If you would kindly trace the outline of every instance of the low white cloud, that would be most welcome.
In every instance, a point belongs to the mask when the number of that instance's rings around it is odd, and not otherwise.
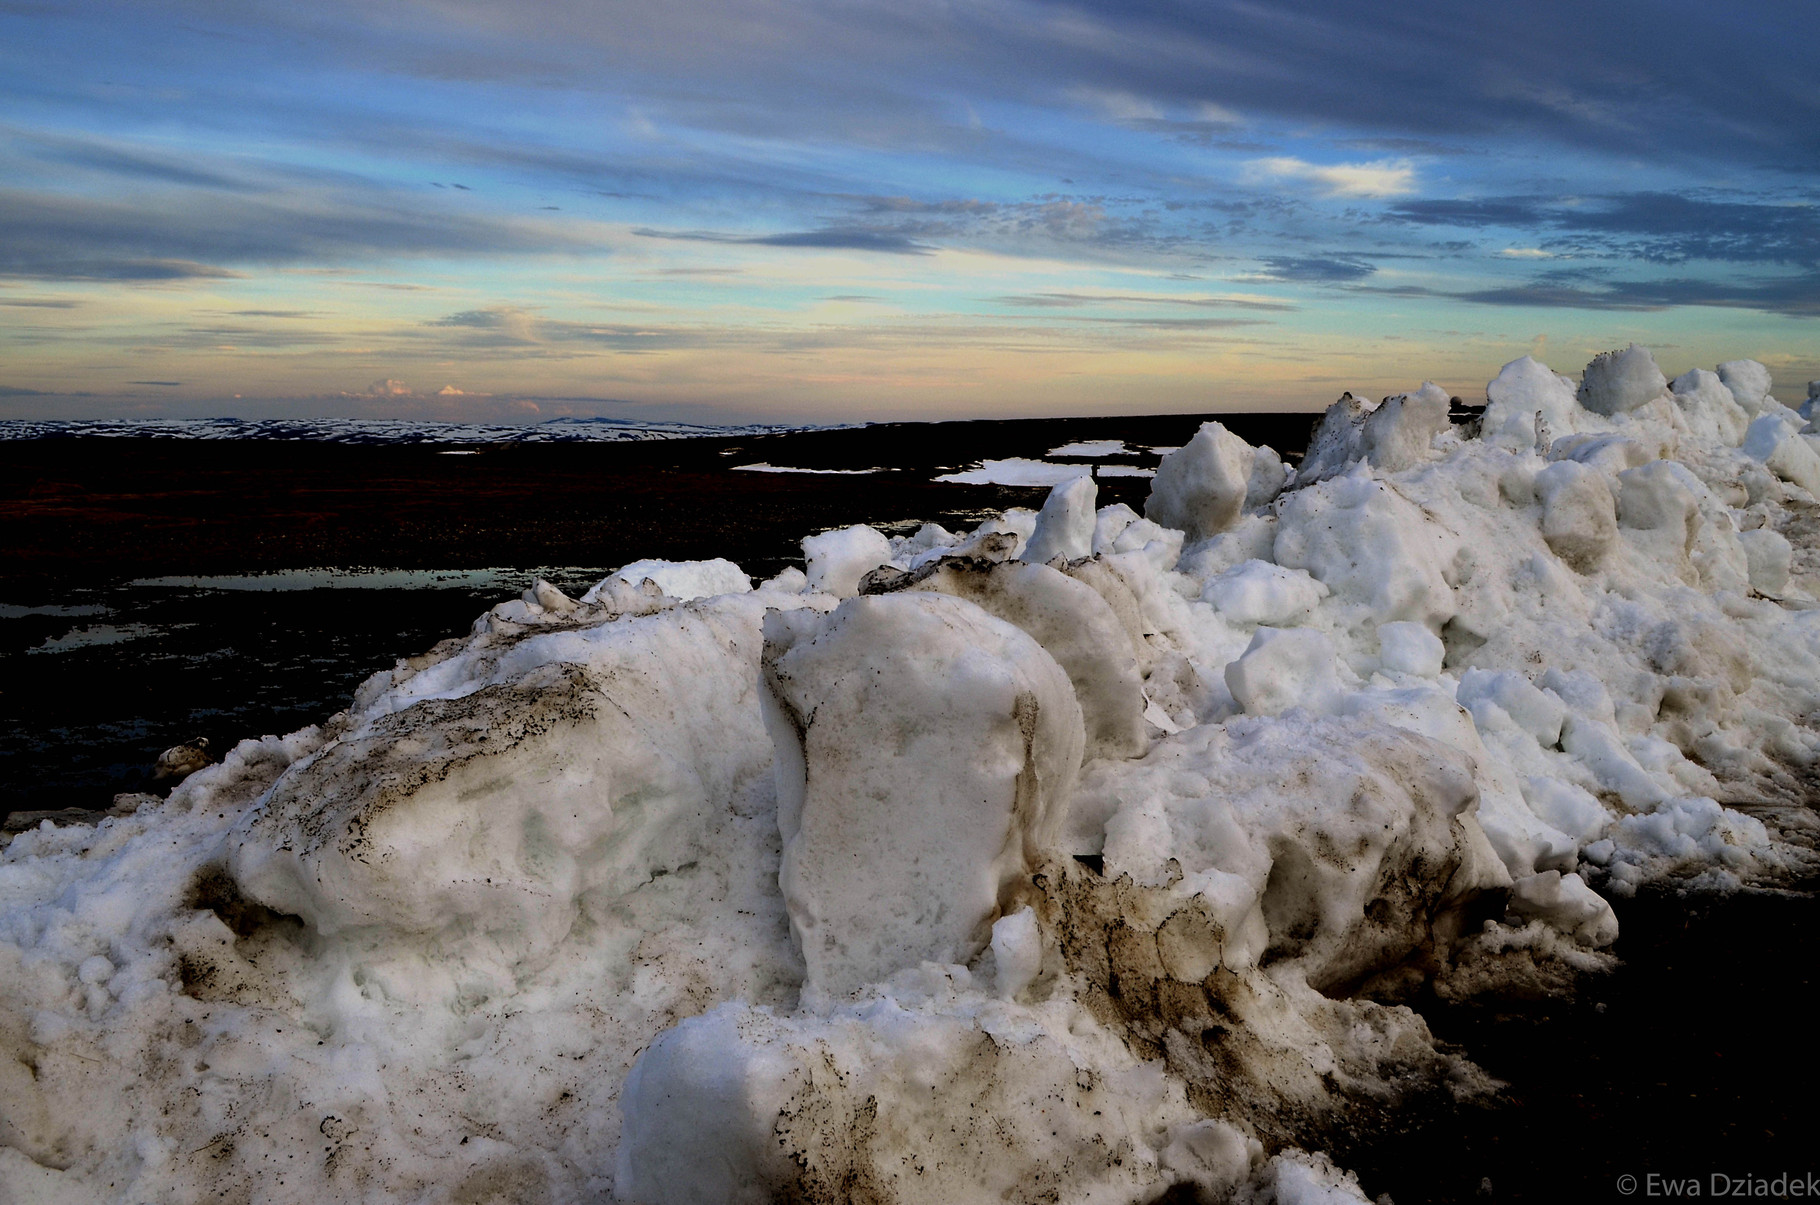
[[[1500,251],[1499,255],[1503,257],[1522,259],[1540,259],[1553,258],[1553,253],[1537,248],[1510,247]]]
[[[441,397],[490,397],[492,394],[468,391],[451,384],[446,384],[437,391],[436,396]]]
[[[1164,119],[1164,111],[1153,101],[1127,92],[1087,88],[1073,89],[1076,97],[1102,112],[1113,120],[1121,123],[1157,121]]]
[[[1297,158],[1284,156],[1252,160],[1246,164],[1248,181],[1285,180],[1307,182],[1329,197],[1385,198],[1406,195],[1416,191],[1415,167],[1408,159],[1388,159],[1365,163],[1324,165],[1310,163]]]

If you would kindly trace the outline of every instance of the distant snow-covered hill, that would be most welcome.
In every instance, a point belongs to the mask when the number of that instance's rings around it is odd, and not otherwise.
[[[707,436],[739,436],[811,429],[804,425],[751,424],[724,426],[691,423],[593,418],[557,418],[533,425],[521,425],[326,418],[248,420],[233,418],[207,419],[115,420],[0,420],[0,439],[35,439],[69,437],[118,437],[175,439],[263,439],[368,444],[465,444],[488,443],[620,442]]]

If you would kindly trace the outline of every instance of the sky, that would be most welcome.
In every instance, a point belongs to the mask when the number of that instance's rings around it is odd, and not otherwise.
[[[1347,389],[1377,397],[1431,380],[1473,399],[1502,363],[1529,353],[1572,375],[1596,352],[1641,342],[1670,374],[1744,356],[1769,364],[1784,401],[1820,375],[1820,11],[1810,0],[1522,0],[1041,2],[1037,0],[514,0],[0,0],[0,418],[299,416],[528,421],[568,415],[785,422],[1321,408]]]

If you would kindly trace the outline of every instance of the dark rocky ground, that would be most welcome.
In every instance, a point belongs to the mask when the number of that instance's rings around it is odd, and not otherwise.
[[[0,809],[106,805],[115,791],[143,789],[158,750],[197,734],[223,748],[243,736],[290,730],[338,710],[365,675],[467,628],[473,617],[541,572],[576,590],[630,559],[729,556],[762,577],[795,559],[802,535],[847,523],[971,525],[989,511],[1041,502],[1044,490],[933,484],[934,473],[987,457],[1032,456],[1072,439],[1122,438],[1135,445],[1178,445],[1201,419],[1177,416],[882,426],[775,436],[627,444],[481,446],[470,456],[440,455],[447,448],[120,440],[0,441],[0,723]],[[1619,1177],[1636,1176],[1635,1199],[1650,1199],[1649,1175],[1696,1183],[1703,1199],[1743,1177],[1820,1172],[1809,1103],[1820,1053],[1808,1037],[1820,918],[1808,893],[1705,897],[1652,893],[1619,902],[1621,970],[1589,982],[1576,1000],[1419,1005],[1438,1035],[1457,1044],[1508,1086],[1496,1107],[1411,1112],[1403,1129],[1335,1152],[1369,1190],[1399,1202],[1626,1200]],[[134,583],[153,577],[245,573],[327,566],[373,566],[431,571],[502,569],[494,579],[412,589],[318,589],[268,594]],[[1312,416],[1223,417],[1242,436],[1292,454],[1306,441]],[[861,476],[772,475],[729,471],[751,461],[819,468],[896,467],[895,473]],[[117,643],[32,652],[99,623],[137,635]],[[1103,480],[1101,499],[1142,506],[1145,479]]]
[[[632,559],[729,557],[762,578],[799,559],[802,536],[862,521],[899,530],[929,519],[960,529],[1010,505],[1039,505],[1046,490],[934,483],[936,474],[988,457],[1036,456],[1079,438],[1124,439],[1137,446],[1177,445],[1193,434],[1202,416],[891,424],[754,437],[621,443],[471,445],[457,456],[448,445],[368,446],[301,442],[120,439],[0,440],[0,811],[107,806],[114,793],[144,789],[159,750],[204,735],[218,752],[244,737],[292,730],[340,710],[363,677],[467,629],[476,615],[542,576],[577,591]],[[411,590],[331,589],[261,592],[143,584],[147,578],[254,573],[330,566],[439,571],[501,569],[488,584],[455,579]],[[1292,452],[1304,446],[1314,415],[1228,417],[1239,434]],[[756,462],[811,468],[887,467],[894,471],[860,476],[741,472],[731,466]],[[1100,497],[1142,507],[1147,479],[1106,478]],[[131,638],[52,650],[98,636]]]
[[[1586,980],[1573,1000],[1416,1002],[1437,1036],[1458,1046],[1506,1087],[1492,1108],[1435,1109],[1412,1114],[1404,1130],[1334,1153],[1373,1196],[1388,1192],[1397,1205],[1458,1202],[1597,1202],[1652,1199],[1649,1176],[1660,1177],[1654,1197],[1668,1195],[1661,1181],[1698,1182],[1698,1198],[1746,1196],[1731,1182],[1750,1177],[1820,1177],[1820,1146],[1814,1142],[1813,1089],[1820,1080],[1820,1044],[1799,1035],[1814,1010],[1820,925],[1811,883],[1801,889],[1717,897],[1646,890],[1631,900],[1613,899],[1621,927],[1618,971]],[[1623,1176],[1635,1177],[1632,1193],[1623,1192]]]

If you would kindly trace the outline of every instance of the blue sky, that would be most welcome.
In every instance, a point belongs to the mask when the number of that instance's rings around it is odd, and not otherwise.
[[[561,414],[810,420],[1320,407],[1345,388],[1383,394],[1431,378],[1470,397],[1504,361],[1529,351],[1571,373],[1596,351],[1641,341],[1671,373],[1743,355],[1769,363],[1785,399],[1820,372],[1820,6],[1804,3],[1340,3],[843,2],[609,4],[573,0],[187,3],[0,0],[0,417],[307,414],[533,420]]]

